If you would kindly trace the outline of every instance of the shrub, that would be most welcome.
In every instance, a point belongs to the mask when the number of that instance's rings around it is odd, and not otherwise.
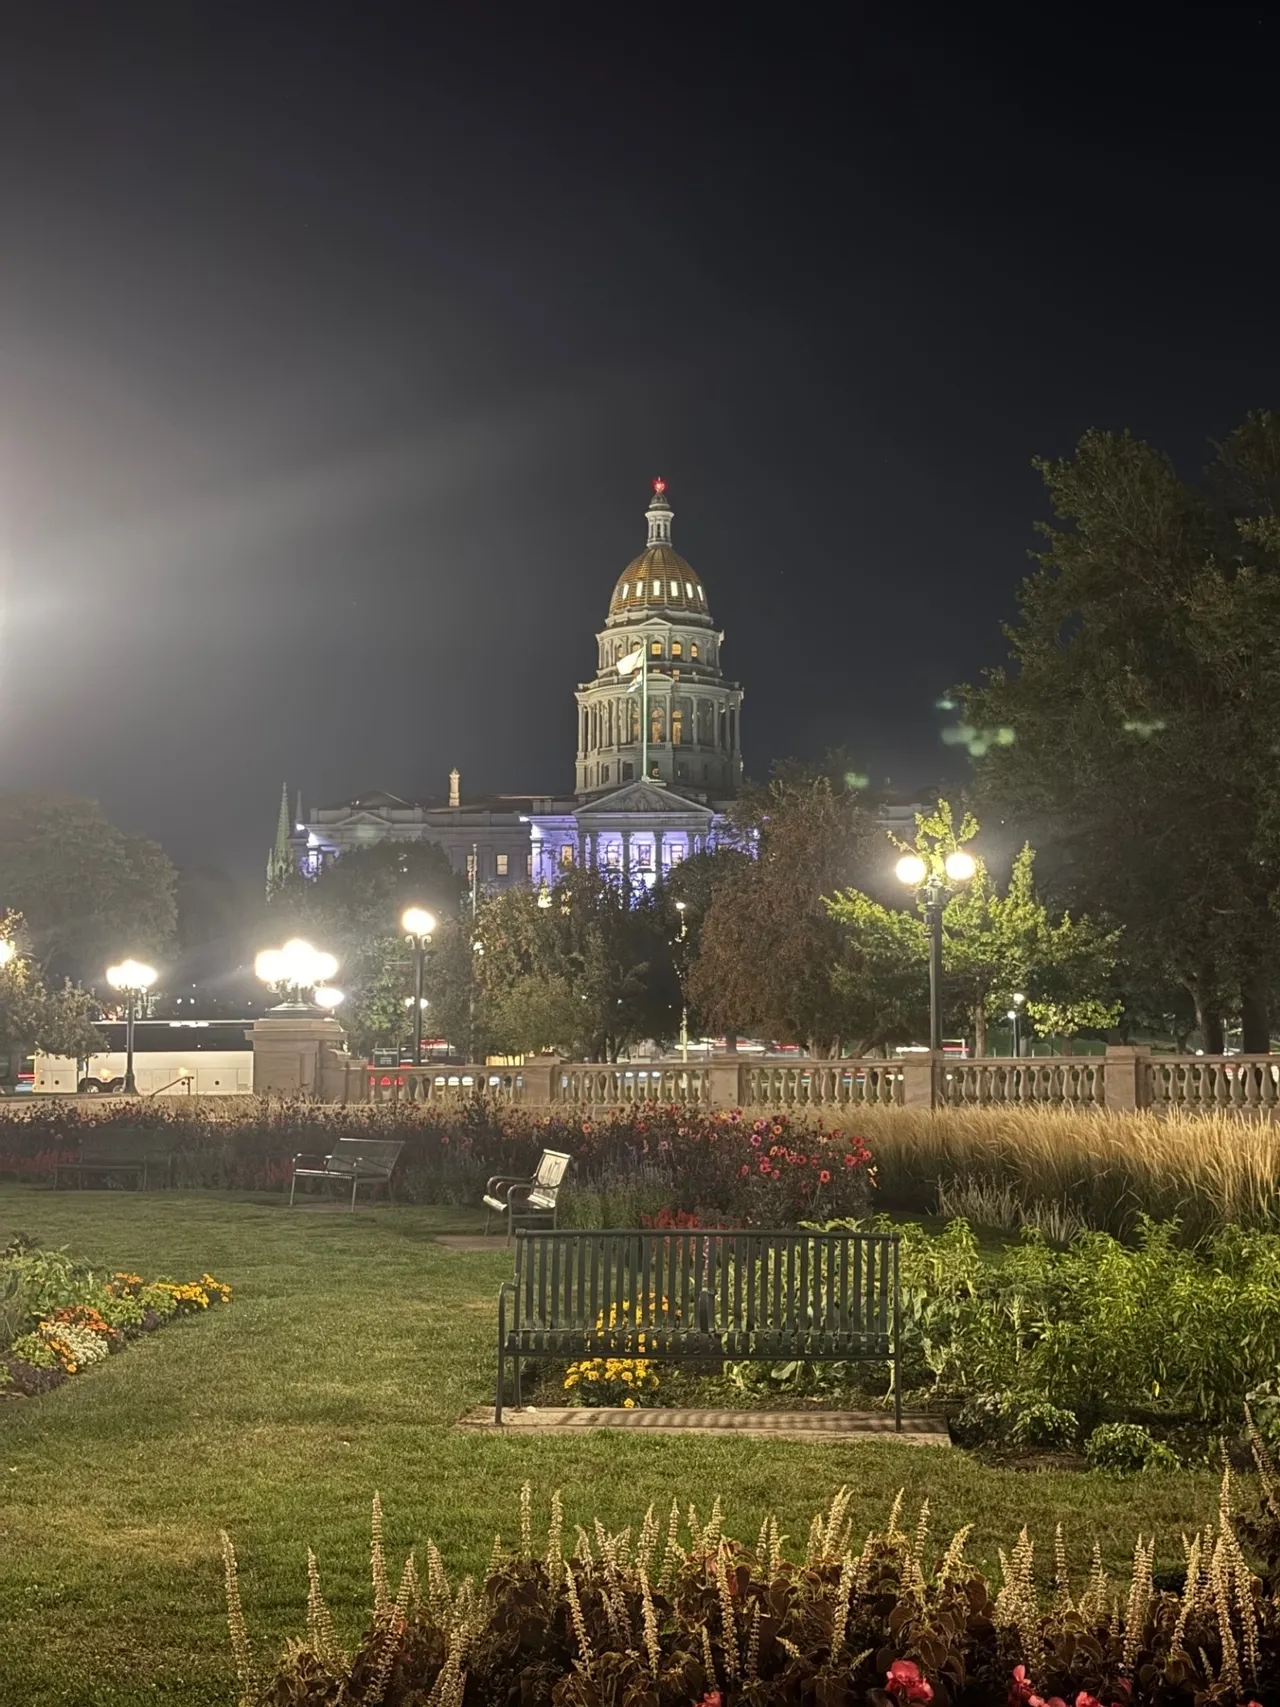
[[[814,1520],[802,1561],[787,1560],[776,1520],[768,1518],[752,1548],[724,1536],[719,1500],[704,1523],[690,1505],[686,1526],[674,1501],[669,1524],[649,1509],[642,1522],[611,1536],[598,1523],[567,1550],[559,1495],[553,1495],[547,1541],[535,1548],[528,1485],[522,1491],[519,1545],[507,1550],[498,1539],[483,1583],[450,1583],[437,1547],[428,1540],[422,1588],[412,1553],[394,1594],[375,1497],[372,1557],[373,1609],[355,1655],[341,1650],[311,1556],[306,1637],[289,1644],[265,1681],[258,1673],[240,1598],[234,1549],[223,1535],[230,1631],[245,1703],[314,1707],[361,1701],[392,1707],[495,1707],[502,1702],[537,1707],[843,1707],[864,1701],[872,1707],[1054,1707],[1229,1707],[1257,1698],[1274,1701],[1280,1670],[1274,1631],[1280,1611],[1273,1585],[1255,1578],[1244,1560],[1224,1480],[1221,1526],[1190,1539],[1185,1583],[1177,1593],[1155,1587],[1152,1546],[1137,1542],[1130,1584],[1111,1585],[1099,1564],[1083,1582],[1071,1582],[1059,1551],[1052,1595],[1042,1594],[1033,1546],[1025,1531],[1009,1552],[998,1592],[964,1557],[966,1527],[943,1548],[929,1543],[927,1501],[912,1534],[899,1527],[897,1502],[883,1530],[855,1540],[844,1488]]]
[[[1044,1401],[1017,1406],[1009,1432],[1010,1443],[1018,1446],[1062,1452],[1068,1451],[1074,1446],[1079,1433],[1079,1421],[1074,1413]]]
[[[1101,1425],[1092,1432],[1085,1445],[1085,1451],[1092,1468],[1120,1474],[1133,1474],[1148,1470],[1177,1469],[1178,1459],[1168,1447],[1154,1440],[1146,1428],[1136,1424],[1119,1422]]]
[[[176,1185],[242,1189],[284,1189],[295,1153],[328,1152],[340,1137],[398,1138],[404,1145],[393,1183],[400,1201],[478,1204],[490,1175],[532,1175],[542,1149],[562,1150],[574,1158],[565,1213],[597,1225],[638,1225],[638,1215],[669,1207],[736,1224],[787,1226],[804,1217],[857,1215],[865,1212],[873,1179],[870,1152],[860,1138],[784,1114],[752,1120],[738,1110],[712,1110],[643,1103],[597,1115],[588,1109],[565,1108],[541,1113],[476,1097],[448,1105],[326,1105],[278,1099],[229,1099],[227,1108],[151,1101],[138,1110],[47,1104],[0,1116],[0,1168],[70,1150],[87,1133],[142,1125],[173,1146]]]

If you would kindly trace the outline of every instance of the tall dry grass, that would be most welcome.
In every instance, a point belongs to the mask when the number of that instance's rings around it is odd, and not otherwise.
[[[1227,1223],[1280,1230],[1280,1126],[1221,1113],[1194,1116],[1090,1113],[993,1107],[936,1111],[867,1107],[851,1125],[866,1139],[876,1160],[881,1208],[932,1212],[940,1189],[966,1181],[987,1181],[1016,1190],[1023,1200],[1065,1204],[1089,1226],[1124,1235],[1143,1213],[1159,1219],[1178,1217],[1193,1238]]]

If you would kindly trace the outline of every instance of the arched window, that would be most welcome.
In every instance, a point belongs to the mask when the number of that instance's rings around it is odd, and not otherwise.
[[[671,654],[672,658],[681,658],[683,655],[683,647],[681,641],[675,640],[671,644]]]
[[[662,644],[660,640],[655,640],[651,642],[650,652],[652,657],[662,657]]]
[[[683,702],[675,699],[672,706],[671,723],[671,739],[673,744],[678,745],[683,742],[685,724]]]
[[[697,660],[699,656],[699,647],[697,642],[691,642],[690,647],[690,656],[691,660]]]

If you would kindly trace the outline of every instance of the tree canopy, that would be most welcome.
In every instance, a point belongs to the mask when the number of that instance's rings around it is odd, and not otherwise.
[[[109,821],[95,801],[15,793],[0,796],[0,892],[7,906],[24,916],[27,947],[45,972],[90,983],[102,979],[108,964],[128,955],[163,960],[173,947],[175,925],[175,870],[157,843],[125,834]]]
[[[1053,885],[1060,893],[1125,927],[1124,956],[1147,988],[1176,981],[1191,992],[1205,1048],[1222,1049],[1224,1015],[1239,1011],[1245,1050],[1267,1050],[1280,946],[1280,923],[1272,900],[1280,883],[1280,794],[1275,783],[1280,736],[1280,582],[1276,516],[1280,506],[1280,415],[1254,413],[1217,449],[1203,480],[1186,484],[1159,450],[1128,434],[1089,432],[1068,460],[1038,463],[1057,519],[1041,527],[1045,545],[1020,595],[1018,619],[1006,629],[1010,662],[962,693],[975,750],[979,795],[1051,853]]]

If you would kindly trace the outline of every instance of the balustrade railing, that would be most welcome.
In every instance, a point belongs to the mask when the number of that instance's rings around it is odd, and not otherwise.
[[[938,1100],[948,1106],[1025,1105],[1031,1106],[1098,1107],[1105,1103],[1105,1065],[1102,1057],[1057,1057],[1051,1058],[947,1060],[941,1069]]]
[[[1205,1057],[1153,1057],[1143,1063],[1146,1084],[1143,1103],[1155,1110],[1211,1111],[1221,1109],[1273,1110],[1280,1104],[1280,1056],[1245,1055]]]
[[[430,1063],[421,1067],[367,1068],[350,1090],[376,1103],[448,1103],[482,1094],[500,1102],[536,1107],[619,1108],[646,1103],[681,1104],[700,1107],[797,1108],[837,1111],[869,1106],[944,1108],[1019,1106],[1087,1110],[1211,1113],[1222,1109],[1280,1119],[1280,1056],[1153,1056],[1143,1049],[1114,1047],[1104,1055],[973,1059],[912,1055],[893,1060],[865,1058],[843,1060],[720,1058],[697,1062],[568,1063],[542,1057],[517,1068]]]
[[[903,1069],[901,1062],[865,1060],[829,1061],[809,1060],[784,1064],[750,1063],[739,1067],[742,1106],[788,1106],[841,1107],[870,1104],[891,1105],[901,1100]]]

